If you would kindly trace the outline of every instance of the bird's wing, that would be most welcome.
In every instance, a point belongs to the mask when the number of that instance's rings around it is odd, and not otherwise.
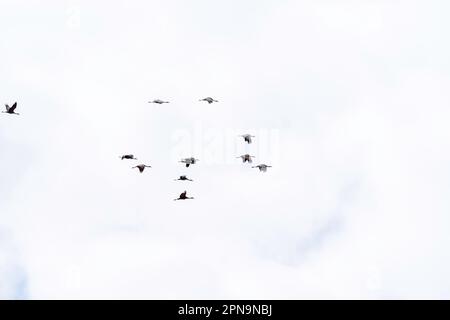
[[[17,106],[17,102],[16,102],[10,107],[11,108],[7,111],[14,112],[14,110],[15,110]]]
[[[10,109],[10,108],[8,104],[5,104],[6,110],[8,113]]]
[[[187,192],[185,190],[184,192],[180,194],[180,198],[186,197]]]

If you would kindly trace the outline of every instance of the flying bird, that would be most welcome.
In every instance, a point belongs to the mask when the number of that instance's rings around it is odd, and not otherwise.
[[[198,101],[205,101],[209,103],[210,104],[214,102],[218,102],[218,100],[216,100],[210,97],[206,97],[206,98],[201,99]]]
[[[6,110],[7,111],[2,111],[2,113],[13,114],[19,115],[19,113],[16,113],[15,110],[17,107],[17,102],[15,102],[11,107],[7,104],[5,104]]]
[[[183,175],[178,178],[179,179],[174,179],[174,181],[179,181],[177,180],[184,181],[194,181],[186,177],[188,176],[184,175]]]
[[[133,168],[138,168],[140,172],[140,173],[144,173],[142,172],[146,169],[144,168],[150,168],[152,167],[147,165],[141,164],[131,168],[135,169]]]
[[[136,160],[138,159],[133,156],[135,155],[129,154],[125,155],[123,155],[118,158],[121,158],[123,160],[125,159]]]
[[[195,199],[192,197],[187,197],[187,191],[184,191],[183,194],[182,192],[178,198],[174,199],[174,201],[180,200]]]
[[[192,164],[194,164],[198,161],[200,160],[193,157],[190,158],[187,158],[183,159],[179,162],[184,163],[185,163],[186,167],[188,167]]]
[[[261,171],[259,172],[265,172],[268,170],[266,169],[272,167],[272,166],[264,164],[259,164],[261,165],[254,166],[251,168],[257,168]]]
[[[160,104],[169,103],[169,101],[165,101],[158,99],[151,101],[148,102],[151,103]]]
[[[249,144],[253,143],[252,142],[252,138],[256,136],[254,136],[249,134],[245,134],[240,136],[243,137],[245,142],[247,142]]]
[[[244,154],[246,155],[242,155],[236,158],[241,158],[244,164],[246,162],[251,163],[253,162],[252,159],[253,158],[255,157],[248,154]]]

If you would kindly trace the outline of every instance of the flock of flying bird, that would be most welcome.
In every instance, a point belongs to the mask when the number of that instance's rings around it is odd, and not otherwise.
[[[197,163],[200,160],[193,157],[185,158],[179,161],[180,163],[184,163],[187,168]],[[11,106],[5,103],[6,111],[1,111],[4,113],[18,115],[15,111],[17,107],[17,101]],[[248,154],[237,157],[242,159],[243,163],[253,163],[252,158],[255,157]],[[134,169],[138,169],[140,173],[143,173],[146,168],[151,168],[151,166],[144,164],[140,164],[131,168]],[[182,192],[178,198],[174,199],[174,201],[180,200],[195,199],[187,196],[187,191]],[[255,136],[247,134],[239,136],[243,138],[246,143],[251,144],[252,140]],[[138,160],[133,154],[127,154],[119,157],[123,160]],[[258,168],[262,172],[266,172],[270,165],[262,164],[257,165],[251,168]],[[208,105],[219,101],[209,97],[198,100],[208,102]],[[194,181],[190,179],[185,175],[182,175],[174,181]],[[162,104],[169,103],[169,101],[165,101],[158,99],[151,101],[148,103]]]

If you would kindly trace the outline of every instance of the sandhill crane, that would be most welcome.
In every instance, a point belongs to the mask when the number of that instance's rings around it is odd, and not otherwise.
[[[140,172],[140,173],[144,173],[142,172],[146,169],[144,168],[150,168],[152,167],[147,165],[141,164],[131,168],[135,169],[133,168],[138,168]]]
[[[122,160],[127,159],[132,160],[136,160],[138,159],[133,156],[135,155],[129,154],[125,154],[127,155],[123,155],[118,158],[121,158]]]
[[[17,102],[15,102],[10,108],[8,104],[5,104],[6,110],[7,111],[2,111],[2,113],[12,114],[19,115],[19,113],[16,113],[15,110],[17,107]]]
[[[194,181],[191,179],[187,178],[187,176],[185,175],[180,176],[178,179],[174,179],[174,181],[180,181],[178,180],[183,181]]]
[[[265,172],[268,170],[266,169],[272,167],[272,166],[264,164],[259,164],[261,165],[254,166],[251,168],[258,168],[261,172]]]
[[[165,101],[158,99],[154,99],[156,100],[150,101],[147,103],[151,103],[160,104],[169,103],[169,101]]]
[[[242,155],[236,158],[241,158],[244,164],[246,162],[251,163],[253,162],[252,159],[253,158],[255,157],[248,154],[244,154],[246,155]]]
[[[180,200],[195,199],[192,197],[188,197],[186,196],[187,192],[188,191],[183,191],[185,192],[181,193],[179,197],[175,199],[173,200],[175,201]]]
[[[179,162],[184,163],[185,163],[186,167],[188,167],[192,164],[194,164],[198,161],[200,160],[193,157],[190,158],[187,158],[183,159]]]
[[[243,135],[239,135],[245,139],[243,140],[249,144],[253,143],[252,142],[252,138],[256,136],[254,136],[249,134],[245,134]]]
[[[201,99],[198,101],[205,101],[209,103],[210,104],[214,102],[218,102],[218,100],[216,100],[210,97],[206,97],[206,98]]]

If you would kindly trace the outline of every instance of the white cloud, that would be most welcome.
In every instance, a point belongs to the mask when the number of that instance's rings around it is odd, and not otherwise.
[[[442,40],[449,25],[442,15],[443,1],[430,1],[425,8],[419,1],[324,1],[237,2],[183,1],[136,1],[130,5],[123,3],[73,1],[55,6],[53,2],[4,1],[0,8],[7,15],[0,23],[5,35],[2,41],[2,99],[6,104],[18,99],[21,118],[0,117],[1,176],[0,226],[11,235],[8,241],[0,237],[3,254],[0,296],[38,298],[449,298],[448,216],[449,132],[447,125],[449,97],[448,44]],[[242,164],[234,157],[248,151],[273,166],[265,175]],[[132,163],[117,159],[120,154],[131,152],[154,167],[141,175],[131,169]],[[180,153],[201,157],[200,163],[187,170],[173,159]],[[256,132],[255,144],[246,147],[236,134],[242,131]],[[197,199],[183,202],[171,201],[184,189]],[[194,179],[195,183],[179,183],[172,180],[184,172]],[[210,106],[197,100],[211,94],[221,102]],[[150,105],[145,102],[155,98],[170,99],[170,105]],[[186,134],[186,150],[177,141],[176,132]]]

